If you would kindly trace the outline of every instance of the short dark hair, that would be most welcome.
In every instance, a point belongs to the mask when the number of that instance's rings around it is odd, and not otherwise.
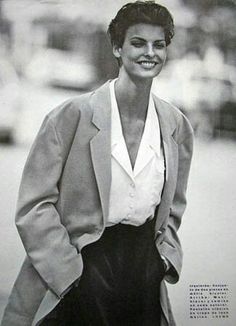
[[[173,18],[167,8],[158,4],[153,1],[135,1],[137,2],[129,3],[125,4],[118,12],[115,18],[110,23],[107,31],[111,41],[112,45],[115,45],[119,47],[122,47],[125,37],[126,32],[129,27],[136,24],[143,23],[155,25],[163,27],[165,36],[166,45],[169,45],[174,34],[174,25]]]

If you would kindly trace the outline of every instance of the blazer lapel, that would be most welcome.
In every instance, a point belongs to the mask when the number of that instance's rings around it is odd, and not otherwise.
[[[93,110],[93,115],[92,122],[96,127],[98,131],[96,135],[91,139],[90,143],[91,155],[93,164],[100,197],[102,209],[103,213],[104,223],[106,222],[108,216],[109,206],[109,199],[111,180],[111,104],[109,90],[109,81],[91,95],[91,106]]]
[[[157,210],[156,223],[155,229],[156,233],[160,232],[163,225],[169,215],[169,210],[172,198],[174,193],[176,180],[177,180],[177,167],[176,165],[178,161],[178,147],[172,136],[176,128],[176,124],[173,120],[172,116],[168,107],[168,105],[164,105],[157,97],[154,97],[155,106],[158,114],[160,126],[161,135],[164,151],[165,165],[166,169],[165,174],[165,181],[162,196],[161,202]]]

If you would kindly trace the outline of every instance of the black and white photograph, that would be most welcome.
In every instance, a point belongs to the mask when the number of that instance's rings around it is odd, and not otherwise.
[[[236,326],[236,275],[235,271],[236,243],[236,52],[236,0],[0,0],[0,244],[0,326]]]

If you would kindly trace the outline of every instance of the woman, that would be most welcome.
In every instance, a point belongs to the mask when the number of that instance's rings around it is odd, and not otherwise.
[[[108,30],[113,48],[113,52],[119,63],[119,74],[117,79],[109,82],[93,92],[68,101],[51,112],[46,118],[34,143],[25,166],[19,194],[16,218],[16,223],[27,253],[27,257],[15,284],[1,326],[56,325],[111,325],[174,325],[164,280],[174,283],[178,281],[182,260],[182,252],[177,233],[186,204],[185,195],[192,153],[192,128],[182,113],[167,103],[150,94],[152,81],[160,72],[165,62],[167,49],[173,35],[173,20],[167,9],[151,1],[139,1],[123,6],[112,21]]]

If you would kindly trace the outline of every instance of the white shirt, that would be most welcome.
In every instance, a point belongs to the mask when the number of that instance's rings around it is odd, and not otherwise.
[[[110,194],[109,212],[107,226],[110,226],[119,223],[129,224],[137,226],[143,224],[149,218],[153,218],[156,206],[160,203],[162,190],[164,182],[164,161],[163,152],[161,147],[159,122],[152,97],[150,95],[149,103],[145,125],[134,168],[132,168],[127,148],[122,131],[121,122],[114,88],[115,80],[110,82],[111,105],[111,166],[112,178]]]

